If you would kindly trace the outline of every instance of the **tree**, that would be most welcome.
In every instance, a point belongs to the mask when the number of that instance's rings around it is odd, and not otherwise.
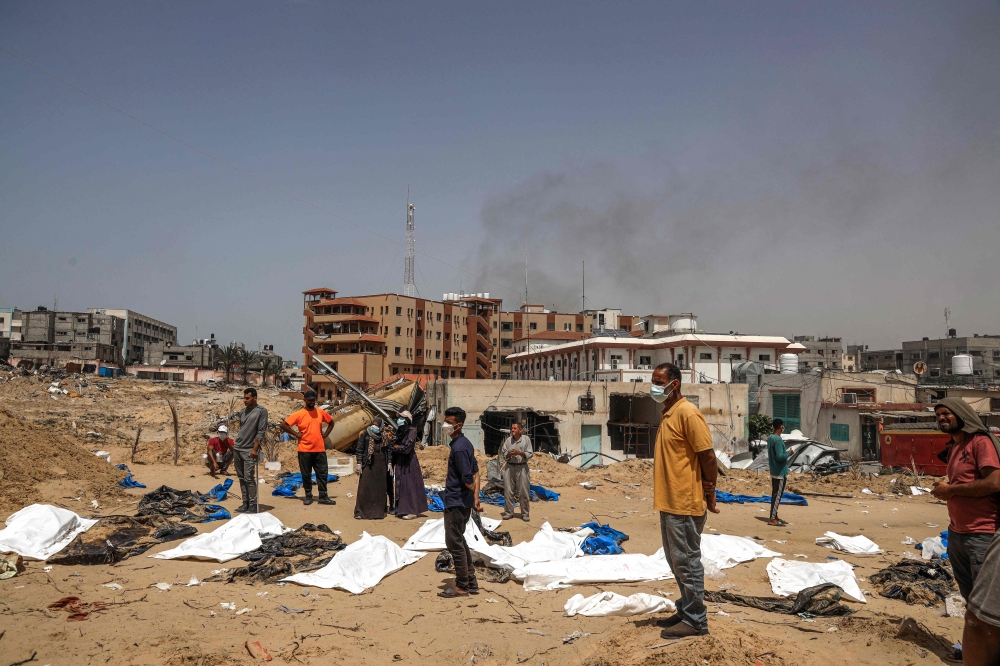
[[[217,352],[217,356],[215,365],[217,369],[222,368],[225,373],[226,383],[231,383],[232,379],[232,373],[239,360],[239,353],[241,350],[235,343],[231,343],[223,348],[219,348]]]
[[[773,432],[772,419],[770,416],[762,414],[756,414],[749,417],[748,425],[750,441],[760,440],[764,440]]]
[[[273,377],[273,385],[277,387],[277,378],[282,369],[282,364],[279,358],[271,356],[262,357],[261,364],[262,388],[266,385],[268,377]]]
[[[248,385],[248,375],[251,369],[251,366],[257,362],[260,356],[257,352],[251,351],[244,348],[237,349],[237,363],[240,372],[242,385]]]

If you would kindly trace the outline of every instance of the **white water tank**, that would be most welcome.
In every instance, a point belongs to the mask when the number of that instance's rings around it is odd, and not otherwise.
[[[780,374],[796,374],[798,371],[798,355],[794,354],[781,354],[779,357],[779,370]]]
[[[952,371],[953,375],[973,375],[973,359],[971,355],[963,354],[957,354],[952,359]]]
[[[680,332],[697,331],[697,317],[692,313],[679,314],[668,315],[668,325],[671,331]]]

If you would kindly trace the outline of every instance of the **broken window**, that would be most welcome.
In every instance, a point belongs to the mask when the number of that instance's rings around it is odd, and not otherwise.
[[[710,353],[700,353],[700,360],[711,360],[712,358],[712,354]]]
[[[401,348],[399,347],[395,347],[394,350],[394,355],[396,356],[400,356],[401,352]]]
[[[770,354],[761,354],[759,355],[758,356],[758,361],[769,361],[772,359],[771,358]]]
[[[511,331],[513,327],[512,322],[502,322],[501,325],[501,331]]]
[[[537,330],[537,323],[535,322],[530,322],[529,325],[529,329],[532,330]]]

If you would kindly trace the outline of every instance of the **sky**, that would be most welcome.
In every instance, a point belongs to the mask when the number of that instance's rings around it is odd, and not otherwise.
[[[945,333],[944,308],[960,335],[1000,333],[1000,1],[924,2],[335,3],[313,2],[34,3],[16,0],[0,4],[0,47],[65,82],[0,51],[0,307],[129,308],[178,326],[181,342],[213,333],[222,340],[271,345],[286,358],[302,358],[302,290],[323,286],[351,295],[402,291],[406,194],[416,206],[416,289],[426,299],[461,290],[489,292],[514,310],[527,298],[564,312],[581,309],[584,261],[587,308],[619,307],[629,314],[695,312],[708,332],[833,336],[879,348]],[[89,97],[82,90],[156,128],[158,132]]]

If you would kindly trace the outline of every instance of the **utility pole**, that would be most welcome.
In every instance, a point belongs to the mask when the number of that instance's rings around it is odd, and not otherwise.
[[[409,188],[408,186],[407,197],[406,243],[405,248],[404,271],[404,296],[412,297],[415,296],[415,273],[414,269],[415,251],[415,231],[414,218],[415,208],[413,204],[409,202]]]

